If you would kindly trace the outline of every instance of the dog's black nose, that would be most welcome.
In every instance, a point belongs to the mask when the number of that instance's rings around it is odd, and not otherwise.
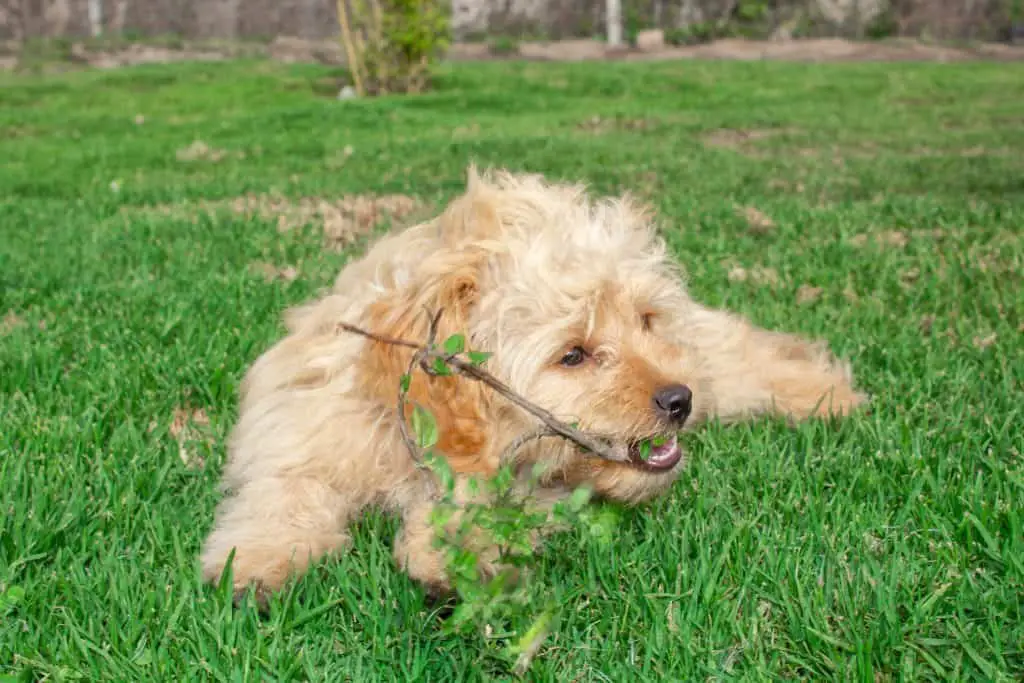
[[[663,387],[654,393],[652,401],[655,409],[661,417],[673,422],[682,423],[690,414],[692,407],[692,392],[686,385],[674,384]]]

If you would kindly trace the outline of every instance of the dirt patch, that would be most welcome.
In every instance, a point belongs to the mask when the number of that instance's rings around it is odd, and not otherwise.
[[[734,263],[728,262],[724,264],[728,268],[727,277],[730,282],[750,282],[758,286],[767,286],[773,288],[779,285],[782,279],[777,271],[773,268],[756,265],[749,269]]]
[[[901,249],[907,246],[909,239],[905,232],[896,230],[890,230],[882,233],[877,236],[878,242],[885,246]]]
[[[452,46],[448,54],[449,59],[457,61],[512,59],[571,62],[606,60],[645,61],[684,59],[738,60],[747,61],[770,60],[808,62],[868,61],[916,61],[943,62],[977,60],[1024,61],[1024,46],[993,43],[967,47],[952,47],[907,40],[863,42],[834,38],[768,41],[725,39],[694,46],[667,46],[655,50],[611,49],[603,42],[591,40],[569,40],[550,42],[524,43],[509,55],[493,55],[485,43],[461,43]]]
[[[340,202],[320,204],[319,209],[323,217],[325,239],[330,246],[339,247],[351,243],[356,237],[369,233],[377,225],[386,221],[400,221],[419,207],[419,203],[413,198],[403,195],[387,195],[379,197],[357,195],[344,199]]]
[[[718,129],[710,131],[702,136],[702,140],[705,146],[714,148],[727,149],[739,152],[752,157],[756,156],[755,143],[780,135],[794,132],[793,129],[785,128],[777,129]]]
[[[177,48],[149,45],[139,43],[127,46],[122,49],[111,51],[91,51],[82,44],[74,44],[70,50],[71,61],[100,69],[110,69],[133,65],[187,61],[220,61],[233,56],[219,50],[185,47]]]
[[[987,335],[977,335],[973,337],[972,343],[977,349],[982,351],[995,344],[997,340],[997,333],[992,333]]]
[[[801,284],[796,293],[796,302],[800,305],[808,305],[817,302],[821,297],[824,291],[822,287],[813,286],[808,284]]]
[[[305,63],[342,64],[346,62],[344,50],[339,40],[309,40],[285,36],[277,36],[268,47],[268,57],[275,61],[286,63]]]
[[[658,123],[652,119],[613,117],[603,117],[595,115],[575,125],[578,130],[597,135],[615,131],[643,131],[652,129]]]
[[[12,310],[6,313],[0,321],[0,336],[5,336],[14,330],[26,324],[24,320]]]
[[[910,243],[911,235],[906,232],[897,230],[888,230],[876,234],[860,233],[849,238],[846,243],[857,248],[861,248],[867,245],[870,241],[884,249],[903,249]],[[917,232],[914,237],[925,238],[930,237],[934,239],[942,238],[941,234],[937,236],[934,231]]]
[[[806,187],[802,181],[794,180],[790,180],[779,178],[773,178],[767,182],[768,189],[790,192],[801,194],[805,192]]]
[[[525,42],[507,53],[495,54],[487,43],[467,42],[452,45],[447,54],[448,61],[475,61],[516,60],[565,62],[604,61],[715,60],[821,62],[902,61],[951,62],[983,60],[1009,62],[1024,61],[1024,46],[995,43],[958,47],[931,44],[910,40],[862,42],[834,38],[766,41],[727,39],[691,46],[666,46],[654,49],[609,48],[605,42],[583,39],[542,42]],[[316,40],[279,36],[269,44],[235,41],[186,41],[174,46],[139,43],[117,46],[88,46],[84,43],[74,43],[63,58],[53,61],[104,69],[143,64],[188,61],[218,61],[240,57],[260,57],[283,63],[313,63],[345,65],[345,55],[338,41],[331,39]],[[6,50],[0,57],[0,70],[13,70],[22,65],[22,58]]]
[[[751,234],[760,235],[768,234],[774,230],[776,225],[773,219],[769,216],[755,207],[748,206],[746,207],[736,207],[736,213],[745,220],[748,226],[748,230]]]
[[[287,282],[291,282],[298,278],[299,274],[298,270],[293,266],[278,267],[271,263],[265,262],[254,262],[249,265],[250,271],[261,276],[268,283],[280,280]]]
[[[326,248],[339,249],[352,243],[359,237],[371,233],[375,227],[385,222],[398,222],[427,208],[419,199],[403,195],[350,195],[331,200],[313,197],[294,199],[275,195],[251,194],[233,199],[191,202],[144,207],[125,207],[121,212],[128,215],[149,214],[194,220],[202,215],[228,211],[239,216],[276,222],[279,231],[285,232],[309,225],[322,227]],[[273,277],[283,276],[278,271]]]
[[[213,443],[213,438],[210,432],[210,421],[204,410],[176,407],[173,412],[172,419],[169,429],[171,435],[178,444],[179,457],[186,468],[193,469],[202,469],[205,465],[205,460],[202,456],[201,451],[204,447],[208,448]]]
[[[176,159],[180,162],[186,162],[207,161],[215,163],[223,159],[227,154],[226,150],[211,147],[206,143],[201,140],[196,140],[188,146],[177,150],[176,155]]]

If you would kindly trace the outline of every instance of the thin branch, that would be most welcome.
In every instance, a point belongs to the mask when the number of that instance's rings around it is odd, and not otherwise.
[[[398,389],[397,404],[397,410],[399,421],[399,427],[401,435],[413,460],[420,467],[424,467],[423,463],[422,452],[409,432],[407,423],[405,410],[406,404],[406,392],[400,381]],[[411,377],[411,373],[418,362],[417,354],[413,354],[406,374]]]
[[[492,374],[471,362],[464,360],[457,354],[446,354],[433,350],[434,338],[440,313],[432,317],[428,345],[424,346],[410,341],[376,334],[348,323],[338,322],[338,328],[378,342],[416,350],[410,368],[418,363],[425,372],[431,375],[437,374],[430,366],[430,362],[440,359],[456,373],[484,384],[514,404],[540,420],[551,434],[560,436],[603,459],[622,462],[623,458],[615,454],[606,440],[580,431],[560,420],[547,410],[525,399]],[[534,434],[531,438],[540,438],[540,434]]]
[[[357,334],[378,342],[390,345],[400,346],[419,351],[425,348],[419,344],[397,338],[381,335],[360,329],[347,323],[341,322],[336,326],[343,330]]]
[[[499,459],[499,463],[504,463],[529,442],[546,438],[559,436],[547,428],[543,427],[536,430],[519,436],[512,441],[503,451]]]
[[[352,75],[354,87],[357,95],[361,97],[365,95],[365,91],[360,72],[361,65],[358,60],[355,48],[353,42],[353,36],[350,29],[346,7],[347,0],[337,0],[336,4],[337,8],[338,19],[342,36],[342,42],[347,56],[349,69]]]

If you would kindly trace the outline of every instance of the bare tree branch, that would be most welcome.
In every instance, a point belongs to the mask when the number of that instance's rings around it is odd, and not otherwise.
[[[519,436],[507,445],[503,451],[499,459],[499,463],[504,463],[521,448],[531,441],[558,436],[558,435],[546,427],[541,427],[536,430]]]
[[[548,436],[561,436],[600,458],[611,461],[623,462],[625,458],[616,454],[607,439],[583,432],[564,422],[545,409],[529,401],[515,392],[503,382],[481,367],[454,354],[447,354],[435,349],[435,339],[440,312],[432,316],[427,345],[377,334],[345,322],[339,322],[336,328],[382,343],[411,349],[415,351],[409,365],[409,374],[418,365],[426,374],[434,376],[438,374],[431,365],[439,359],[456,374],[482,383],[512,403],[534,416],[544,425],[544,429],[529,433],[515,440],[503,452],[502,460],[527,442]],[[399,419],[403,437],[415,460],[420,463],[423,457],[418,447],[408,433],[405,420],[406,389],[400,386],[398,404]]]

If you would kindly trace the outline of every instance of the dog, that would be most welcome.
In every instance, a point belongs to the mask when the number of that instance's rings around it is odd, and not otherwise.
[[[459,481],[495,473],[508,457],[516,468],[544,464],[541,492],[553,502],[586,485],[597,497],[637,505],[667,491],[686,462],[677,435],[712,419],[731,422],[771,413],[794,419],[848,415],[868,399],[854,385],[849,362],[837,358],[824,343],[761,328],[735,313],[706,307],[689,296],[682,273],[655,229],[653,213],[628,196],[593,198],[584,185],[547,181],[541,175],[494,170],[482,174],[471,166],[465,190],[433,220],[381,237],[362,258],[344,266],[329,294],[285,312],[287,334],[253,363],[242,381],[238,419],[229,438],[222,499],[199,559],[205,581],[220,581],[230,556],[235,594],[252,586],[264,597],[326,555],[342,550],[351,540],[345,528],[367,507],[378,506],[402,516],[393,554],[399,567],[435,595],[452,589],[428,516],[436,501],[430,473],[416,465],[403,434],[396,398],[414,350],[340,329],[347,324],[389,338],[425,343],[432,326],[438,340],[462,332],[470,347],[491,353],[484,367],[516,393],[589,434],[604,435],[615,458],[601,458],[566,439],[533,440],[508,455],[508,447],[539,427],[536,418],[471,378],[413,372],[406,396],[434,415],[440,437],[434,449]],[[482,569],[495,571],[490,555],[481,554]],[[645,441],[655,444],[641,458],[638,452]]]

